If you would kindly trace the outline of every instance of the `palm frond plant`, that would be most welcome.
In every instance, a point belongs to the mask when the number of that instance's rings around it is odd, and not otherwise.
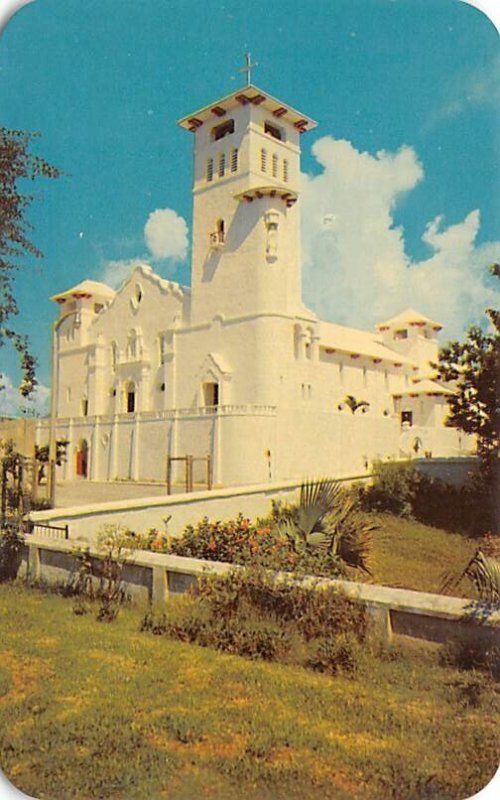
[[[353,567],[370,573],[368,566],[368,555],[371,539],[371,532],[378,526],[366,520],[357,510],[355,498],[347,493],[339,483],[331,479],[321,479],[305,482],[301,485],[300,498],[294,513],[278,523],[278,532],[287,538],[296,554],[316,554],[328,557],[332,564],[337,564],[338,570],[343,572],[345,566]]]
[[[473,582],[480,597],[484,601],[497,603],[500,602],[500,561],[493,557],[484,553],[478,549],[460,574],[452,573],[444,573],[442,583],[440,589],[442,593],[456,589],[464,579],[468,579]]]
[[[357,400],[353,395],[347,395],[344,400],[344,404],[348,407],[353,415],[359,410],[361,410],[363,414],[369,409],[370,403],[364,400]]]

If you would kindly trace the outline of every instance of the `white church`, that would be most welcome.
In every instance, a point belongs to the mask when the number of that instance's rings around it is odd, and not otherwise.
[[[444,426],[450,389],[433,380],[430,362],[437,359],[439,323],[410,308],[378,325],[374,331],[359,330],[319,319],[301,300],[300,191],[300,138],[316,126],[313,120],[251,84],[185,117],[178,122],[194,139],[193,222],[191,288],[162,278],[146,265],[137,266],[118,291],[89,279],[52,297],[60,309],[54,328],[53,418],[40,421],[37,441],[46,443],[50,434],[69,441],[67,463],[60,467],[58,479],[165,481],[167,457],[211,457],[214,484],[227,486],[326,475],[361,475],[375,459],[460,455],[464,446],[459,431]]]

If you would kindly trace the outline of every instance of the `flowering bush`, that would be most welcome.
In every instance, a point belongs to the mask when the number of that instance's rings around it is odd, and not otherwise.
[[[252,563],[268,567],[283,568],[292,554],[286,537],[278,535],[276,531],[268,527],[253,524],[240,513],[234,520],[210,522],[206,516],[195,526],[187,526],[181,538],[170,540],[169,552],[176,555],[193,557],[207,560],[228,562],[241,565]],[[292,567],[296,560],[292,558],[290,563]]]
[[[360,513],[355,499],[333,480],[322,479],[303,483],[299,502],[288,506],[274,501],[269,517],[252,522],[240,513],[235,519],[211,522],[206,516],[196,525],[188,525],[180,538],[172,538],[152,529],[145,534],[136,536],[136,547],[170,553],[175,555],[290,572],[326,576],[347,575],[349,567],[370,574],[368,563],[371,532],[376,526]]]

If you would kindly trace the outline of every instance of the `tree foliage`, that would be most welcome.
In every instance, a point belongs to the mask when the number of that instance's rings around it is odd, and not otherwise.
[[[450,412],[447,424],[477,436],[479,454],[484,460],[498,456],[500,441],[499,378],[500,374],[500,311],[493,309],[485,310],[491,322],[490,330],[485,332],[478,325],[469,328],[465,342],[453,341],[440,350],[438,364],[436,365],[438,378],[455,384],[455,393],[449,400]],[[500,278],[500,265],[494,264],[491,268],[491,274]]]
[[[40,157],[30,152],[30,147],[34,139],[38,138],[38,134],[19,130],[9,130],[0,126],[0,347],[9,342],[18,351],[22,375],[20,391],[23,396],[29,396],[36,385],[35,370],[36,362],[30,351],[27,337],[19,333],[10,321],[18,312],[13,285],[15,273],[29,257],[39,259],[44,256],[30,238],[31,225],[26,216],[27,211],[34,198],[33,193],[26,193],[23,188],[25,181],[33,181],[40,177],[55,178],[60,175],[59,170]]]

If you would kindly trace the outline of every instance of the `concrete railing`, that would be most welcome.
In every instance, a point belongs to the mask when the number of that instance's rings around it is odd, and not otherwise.
[[[148,410],[137,412],[126,412],[120,411],[115,414],[103,414],[73,417],[59,417],[56,422],[60,425],[82,425],[99,423],[104,424],[109,424],[119,420],[137,421],[146,420],[169,420],[188,417],[239,416],[275,416],[277,411],[276,406],[270,405],[246,404],[227,404],[215,406],[199,406],[169,409]],[[49,427],[51,421],[47,418],[38,420],[38,428],[43,429]]]
[[[319,590],[323,587],[334,587],[349,597],[363,603],[374,622],[374,630],[382,639],[389,640],[394,632],[437,642],[452,640],[481,640],[488,645],[495,644],[500,646],[500,608],[470,600],[402,589],[342,580],[310,577],[300,581]],[[183,593],[202,574],[223,574],[234,568],[231,564],[207,561],[145,551],[136,551],[131,553],[124,564],[122,576],[125,590],[135,600],[159,608],[163,607],[170,597]],[[49,540],[41,536],[34,535],[27,538],[19,575],[51,584],[65,583],[75,569],[75,542]],[[85,547],[92,558],[102,558],[102,554],[94,547]],[[277,580],[291,579],[289,574],[278,573]]]

